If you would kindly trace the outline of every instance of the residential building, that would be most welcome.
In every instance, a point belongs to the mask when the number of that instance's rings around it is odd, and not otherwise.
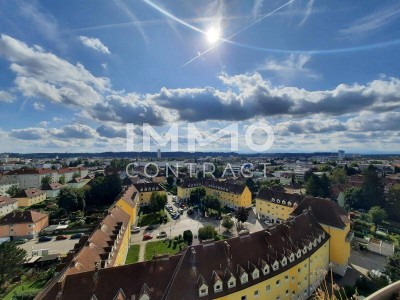
[[[53,198],[57,197],[59,193],[62,188],[66,187],[66,185],[63,185],[59,183],[50,183],[50,184],[42,190],[46,192],[46,197],[49,198]]]
[[[188,299],[240,299],[304,299],[309,298],[324,279],[329,266],[329,236],[318,223],[310,210],[272,228],[222,241],[212,242],[189,247],[171,257],[167,255],[156,257],[151,261],[137,263],[118,267],[92,268],[83,272],[58,275],[35,299],[94,299],[101,300],[110,299],[165,300]]]
[[[12,180],[8,178],[1,178],[0,181],[0,196],[11,196],[6,192],[13,186],[19,187],[19,185],[17,181]]]
[[[256,213],[258,218],[268,220],[272,223],[280,223],[283,221],[288,219],[290,215],[293,211],[296,206],[303,200],[304,196],[297,194],[292,194],[284,192],[271,190],[272,189],[261,189],[258,194],[256,198]]]
[[[0,220],[0,238],[9,237],[13,240],[16,240],[26,238],[31,239],[36,238],[38,234],[41,230],[49,225],[49,219],[47,214],[41,213],[34,211],[22,211],[16,210],[4,216]]]
[[[300,215],[305,210],[310,209],[320,225],[330,235],[329,244],[330,263],[331,263],[333,272],[343,276],[347,270],[350,256],[351,242],[354,237],[354,232],[350,230],[351,222],[349,218],[349,214],[335,202],[331,201],[330,199],[326,199],[311,197],[305,197],[293,211],[292,216]]]
[[[13,211],[18,208],[18,200],[5,196],[0,196],[0,216],[3,216]]]
[[[139,194],[136,189],[132,186],[129,186],[124,188],[120,195],[118,196],[116,201],[114,205],[121,208],[122,210],[130,216],[130,222],[132,226],[137,224],[137,217],[139,209],[138,210],[139,202]]]
[[[46,192],[35,188],[31,188],[33,189],[25,189],[23,195],[15,198],[18,200],[18,205],[22,207],[26,207],[34,205],[46,200]]]
[[[68,187],[74,188],[78,189],[83,187],[90,182],[91,179],[78,177],[74,177],[67,183]]]
[[[88,174],[88,172],[87,168],[83,167],[68,167],[70,168],[65,168],[57,170],[58,175],[58,179],[62,176],[64,176],[65,180],[65,182],[69,182],[70,181],[75,177],[85,178]]]
[[[165,190],[157,183],[135,183],[137,184],[133,184],[134,188],[135,188],[139,195],[139,202],[140,206],[145,206],[149,205],[152,193],[155,192],[166,194]]]
[[[201,179],[197,179],[193,180],[189,180],[185,181],[182,185],[178,186],[177,191],[178,199],[189,200],[191,191],[202,186],[205,190],[207,195],[216,195],[223,205],[236,209],[240,207],[251,207],[252,199],[251,191],[249,189],[246,185],[236,184],[237,183],[222,182],[213,180]]]

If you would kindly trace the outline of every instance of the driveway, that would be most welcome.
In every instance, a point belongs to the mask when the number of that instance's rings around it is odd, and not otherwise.
[[[28,257],[32,256],[32,250],[48,250],[50,255],[51,254],[64,254],[68,253],[68,251],[73,249],[75,244],[80,240],[78,239],[69,239],[69,235],[67,240],[58,240],[60,241],[55,240],[55,236],[51,241],[45,242],[38,242],[37,239],[30,240],[24,244],[18,245],[18,247],[27,251]]]

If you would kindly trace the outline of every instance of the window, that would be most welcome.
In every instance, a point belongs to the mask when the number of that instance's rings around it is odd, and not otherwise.
[[[269,292],[271,288],[270,285],[267,285],[266,288],[266,292]]]
[[[288,275],[285,275],[285,280],[288,281],[289,277]]]
[[[286,296],[290,295],[289,294],[289,290],[286,290]]]
[[[243,296],[242,295],[241,300],[247,300],[247,296]]]
[[[301,272],[301,268],[298,268],[298,273],[300,273]]]
[[[257,290],[254,291],[254,295],[256,298],[259,294],[259,291]]]
[[[277,286],[281,285],[280,284],[280,280],[277,280],[276,283]]]

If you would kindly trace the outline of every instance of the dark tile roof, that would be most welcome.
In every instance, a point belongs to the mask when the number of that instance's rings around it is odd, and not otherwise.
[[[35,223],[43,219],[48,217],[48,215],[43,213],[41,213],[34,211],[20,211],[16,210],[0,218],[0,225],[8,225],[24,223]]]
[[[230,182],[222,182],[214,180],[202,179],[195,179],[191,180],[187,180],[180,186],[183,188],[191,188],[200,187],[202,186],[221,191],[223,191],[236,194],[242,194],[246,186],[241,184],[238,184]]]
[[[335,202],[329,199],[317,198],[308,196],[296,207],[292,213],[292,215],[299,215],[303,213],[303,211],[311,209],[311,210],[319,223],[330,226],[342,229],[347,225],[345,224],[350,222],[348,217],[348,213]]]
[[[59,296],[58,300],[71,299],[77,300],[90,299],[94,294],[98,300],[108,300],[123,296],[127,299],[138,299],[144,292],[153,300],[159,299],[174,300],[208,299],[222,297],[266,280],[282,272],[303,261],[325,244],[329,236],[318,223],[312,213],[308,211],[284,223],[265,230],[227,240],[197,245],[186,249],[174,256],[156,258],[151,261],[116,267],[90,271],[71,275],[61,278],[59,283],[39,295],[36,299],[54,299]],[[288,258],[286,266],[280,263],[278,270],[272,270],[272,264],[277,260],[281,260],[311,244],[311,250],[290,262]],[[208,284],[208,296],[200,298],[198,292],[199,284]],[[215,294],[212,283],[220,279],[223,283],[223,291]],[[236,277],[236,287],[227,289],[227,281],[231,276]],[[245,272],[249,274],[249,279],[247,283],[240,283],[239,275]],[[250,273],[256,267],[260,270],[260,278],[252,279]],[[264,276],[261,270],[267,263],[270,267],[270,272]]]
[[[259,192],[257,199],[264,200],[270,202],[271,202],[273,198],[275,201],[279,199],[280,201],[284,200],[287,202],[291,201],[292,205],[295,203],[299,203],[304,199],[304,195],[287,193],[285,192],[262,188]]]
[[[0,196],[0,207],[5,206],[16,203],[17,202],[19,201],[16,199],[5,196]]]
[[[141,193],[142,192],[149,192],[164,191],[164,189],[158,184],[160,183],[136,183],[132,185],[137,189],[137,191]]]

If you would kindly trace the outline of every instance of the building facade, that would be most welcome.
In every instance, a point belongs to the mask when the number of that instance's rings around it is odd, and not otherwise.
[[[135,183],[137,184],[133,184],[133,186],[138,194],[139,196],[139,205],[142,206],[148,206],[150,203],[150,201],[152,193],[157,192],[157,193],[166,194],[165,190],[163,189],[159,183]]]
[[[5,196],[0,196],[0,216],[3,216],[13,211],[18,208],[18,200]]]
[[[28,189],[24,190],[24,194],[20,197],[15,198],[18,200],[18,205],[22,207],[28,207],[33,205],[38,204],[46,200],[47,195],[45,191],[39,190],[35,188],[31,188],[33,189]]]
[[[252,194],[247,186],[231,183],[221,182],[213,180],[206,180],[199,179],[197,180],[189,180],[185,181],[182,185],[178,186],[177,191],[178,198],[184,200],[189,200],[191,191],[202,186],[205,190],[207,195],[213,195],[217,197],[223,205],[235,209],[242,207],[251,207],[252,201]]]
[[[41,230],[49,225],[49,219],[47,214],[45,214],[33,211],[20,211],[16,210],[0,218],[0,238],[9,237],[13,240],[16,240],[25,238],[29,239],[36,238]]]

